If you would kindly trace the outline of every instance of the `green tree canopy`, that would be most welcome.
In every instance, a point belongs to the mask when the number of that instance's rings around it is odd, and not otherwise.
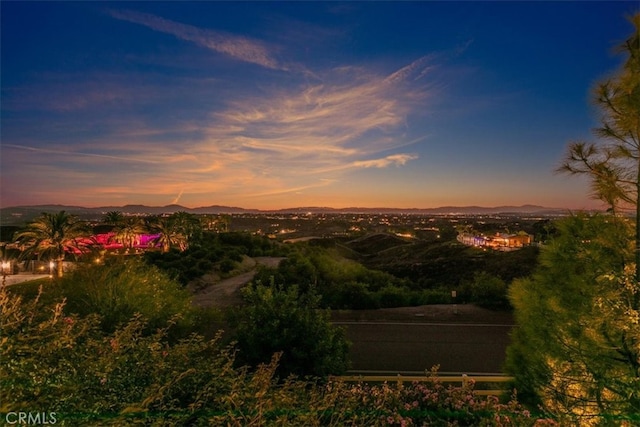
[[[514,331],[508,353],[508,370],[516,376],[518,392],[556,414],[572,414],[584,423],[591,416],[617,416],[636,414],[640,417],[640,314],[634,306],[634,297],[640,292],[640,288],[634,278],[633,259],[633,226],[626,219],[605,215],[590,216],[581,215],[570,217],[558,223],[559,235],[542,250],[539,268],[531,278],[516,280],[510,288],[510,297],[518,326]]]
[[[109,211],[104,214],[102,221],[103,223],[111,225],[119,225],[123,222],[124,222],[125,217],[121,211]]]
[[[594,144],[581,141],[570,144],[561,172],[588,176],[591,183],[592,196],[604,202],[609,208],[610,216],[573,216],[559,223],[558,234],[542,252],[540,267],[531,279],[516,280],[509,291],[518,326],[508,353],[508,368],[516,377],[519,388],[535,402],[556,413],[576,416],[580,424],[593,423],[589,417],[597,417],[606,425],[614,417],[636,414],[636,422],[640,416],[640,109],[640,12],[629,18],[634,31],[618,49],[625,57],[621,68],[609,78],[599,83],[594,90],[594,102],[600,113],[600,125],[593,131],[598,139]],[[628,208],[636,211],[633,225],[619,213]]]
[[[636,218],[636,256],[636,280],[640,280],[640,52],[640,12],[629,18],[633,26],[633,32],[617,49],[625,58],[623,65],[615,74],[596,85],[594,92],[594,103],[600,114],[600,125],[594,131],[595,136],[599,138],[595,144],[581,141],[570,144],[565,160],[559,171],[572,174],[585,175],[591,180],[592,196],[604,202],[614,214],[625,208],[635,209]],[[636,299],[636,305],[640,304],[640,299]]]
[[[278,372],[282,379],[290,375],[325,377],[330,374],[339,374],[345,371],[348,365],[348,351],[349,345],[345,337],[343,329],[331,325],[328,311],[318,310],[319,298],[312,290],[300,295],[297,286],[292,286],[286,289],[277,285],[267,286],[258,284],[245,288],[244,296],[248,305],[238,312],[235,319],[237,345],[239,349],[238,359],[252,366],[268,362],[275,353],[282,352]]]
[[[174,217],[158,217],[153,219],[149,223],[149,230],[153,233],[157,233],[158,235],[154,242],[161,245],[163,253],[167,253],[173,247],[177,247],[183,252],[187,247],[188,237],[184,229]]]

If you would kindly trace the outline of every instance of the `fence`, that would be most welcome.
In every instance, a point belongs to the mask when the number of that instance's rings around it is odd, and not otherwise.
[[[364,376],[358,375],[349,375],[345,376],[332,376],[329,378],[335,381],[376,383],[391,382],[399,383],[408,382],[424,382],[437,381],[442,383],[463,384],[472,380],[475,384],[473,392],[477,395],[484,396],[490,395],[500,396],[511,391],[506,385],[514,381],[513,377],[498,375],[486,376],[482,375],[440,376],[424,376],[396,375]]]

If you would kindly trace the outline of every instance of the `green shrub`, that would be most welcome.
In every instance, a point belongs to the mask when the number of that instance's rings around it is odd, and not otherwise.
[[[168,326],[146,335],[147,325],[139,315],[109,333],[100,332],[100,317],[95,315],[83,318],[68,314],[63,303],[42,306],[37,299],[25,304],[19,297],[11,296],[1,289],[0,300],[3,305],[0,327],[3,331],[3,339],[0,343],[3,362],[0,366],[2,396],[0,412],[27,410],[38,408],[59,413],[64,425],[121,425],[127,419],[126,412],[168,411],[183,410],[188,417],[198,406],[207,404],[210,410],[228,410],[222,397],[233,389],[232,385],[237,379],[237,372],[232,368],[233,358],[229,350],[220,346],[217,339],[209,341],[193,334],[172,345],[167,338]]]
[[[409,299],[409,304],[412,306],[416,306],[434,304],[451,304],[451,292],[445,289],[426,289],[424,290],[419,290],[411,291]]]
[[[226,258],[221,261],[221,262],[219,267],[221,272],[224,273],[228,273],[230,272],[236,267],[237,263],[231,259],[227,258]]]
[[[471,285],[470,294],[471,301],[482,307],[497,309],[506,309],[510,308],[510,305],[507,294],[507,287],[504,281],[498,277],[493,276],[484,272],[482,272],[475,275],[473,284]]]
[[[244,255],[253,256],[278,255],[282,252],[281,248],[267,238],[254,236],[248,233],[216,233],[206,232],[191,242],[188,249],[182,252],[175,250],[165,253],[147,251],[144,256],[145,261],[163,270],[171,273],[171,277],[175,277],[185,287],[189,282],[206,274],[217,267],[224,273],[231,271],[235,266],[231,267],[230,261],[238,263],[243,261]]]
[[[377,308],[378,304],[375,293],[369,291],[367,284],[352,281],[346,283],[342,286],[337,288],[332,292],[324,294],[322,297],[323,305],[327,306],[333,309],[366,309]]]
[[[113,331],[119,326],[129,321],[134,315],[140,314],[152,330],[165,324],[171,318],[177,315],[187,318],[191,311],[190,294],[166,274],[155,267],[147,265],[136,257],[130,259],[117,259],[102,265],[90,265],[79,268],[55,283],[53,289],[59,297],[66,299],[68,312],[84,316],[97,313],[100,317],[100,325],[106,331]]]
[[[409,293],[406,289],[394,286],[388,286],[383,288],[377,292],[377,296],[379,299],[380,307],[384,308],[399,307],[408,306],[410,301]]]
[[[238,357],[243,363],[253,366],[268,362],[274,353],[281,352],[282,356],[277,372],[283,379],[292,374],[303,376],[325,377],[330,374],[338,374],[344,372],[348,366],[348,351],[349,345],[345,337],[343,329],[333,326],[330,322],[330,314],[326,311],[318,310],[319,297],[312,291],[300,295],[297,286],[291,286],[287,289],[274,285],[268,286],[258,285],[245,288],[243,297],[248,304],[236,312],[231,320],[236,332],[237,345],[239,350]]]

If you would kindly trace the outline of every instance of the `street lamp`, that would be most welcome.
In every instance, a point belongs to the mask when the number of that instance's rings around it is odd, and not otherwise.
[[[10,261],[2,261],[2,286],[3,288],[6,284],[6,278],[7,274],[9,274],[11,265]]]
[[[50,277],[53,277],[53,269],[55,265],[56,264],[52,261],[50,261],[49,264],[49,272]]]

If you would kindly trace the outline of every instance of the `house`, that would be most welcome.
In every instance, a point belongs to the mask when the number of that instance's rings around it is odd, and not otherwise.
[[[525,233],[513,234],[497,233],[492,236],[477,235],[468,233],[462,233],[457,236],[457,240],[462,243],[469,246],[490,248],[495,250],[506,251],[514,250],[531,245],[533,240],[531,235]]]

